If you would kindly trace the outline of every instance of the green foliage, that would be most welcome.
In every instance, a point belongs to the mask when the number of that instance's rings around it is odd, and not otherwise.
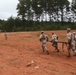
[[[24,30],[22,23],[22,22],[19,18],[15,18],[15,19],[12,17],[10,17],[10,19],[9,17],[7,21],[2,21],[4,22],[0,23],[0,30],[2,31],[6,31],[10,32],[14,31],[12,32],[21,31],[32,31],[45,30],[64,30],[68,28],[69,27],[72,29],[76,29],[76,23],[64,22],[65,23],[57,22],[45,22],[31,21],[25,21],[25,25],[26,23],[25,27],[26,26]],[[34,25],[34,23],[35,23],[35,24]]]
[[[5,31],[29,31],[44,30],[60,30],[64,29],[63,30],[67,28],[68,27],[73,28],[71,29],[76,29],[76,23],[72,23],[71,20],[72,22],[71,16],[68,20],[67,17],[64,21],[64,19],[65,15],[68,15],[68,12],[69,10],[74,12],[76,15],[76,3],[74,6],[70,7],[69,8],[69,4],[70,4],[68,0],[18,0],[19,2],[17,5],[17,6],[16,10],[17,8],[18,17],[15,18],[13,17],[12,16],[7,19],[7,21],[1,20],[0,21],[0,30]],[[47,21],[49,17],[49,21],[47,23]],[[67,19],[68,21],[67,23],[65,20]],[[47,19],[47,15],[48,13],[48,17]],[[45,22],[44,20],[45,18]]]

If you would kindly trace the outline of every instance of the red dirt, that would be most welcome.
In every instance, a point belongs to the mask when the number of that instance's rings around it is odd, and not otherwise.
[[[53,47],[52,47],[50,42],[47,43],[47,47],[50,53],[48,56],[47,54],[42,52],[41,44],[39,40],[39,38],[40,32],[14,32],[12,33],[8,33],[8,38],[9,39],[5,40],[4,33],[0,33],[0,75],[76,75],[76,56],[73,56],[73,52],[71,52],[71,56],[70,58],[66,57],[67,55],[67,49],[65,44],[64,53],[61,48],[61,44],[59,44],[59,46],[60,52],[58,53],[55,51]],[[59,36],[59,40],[62,41],[66,41],[66,31],[55,31],[58,36]],[[50,40],[51,38],[51,31],[46,31],[47,35],[48,33]]]

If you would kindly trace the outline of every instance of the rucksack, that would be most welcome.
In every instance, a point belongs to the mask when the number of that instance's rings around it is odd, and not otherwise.
[[[46,39],[46,35],[44,34],[42,34],[42,39],[45,40]]]

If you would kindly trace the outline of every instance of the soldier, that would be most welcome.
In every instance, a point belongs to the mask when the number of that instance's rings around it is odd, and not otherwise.
[[[5,35],[5,40],[7,40],[7,34],[5,30],[4,37]]]
[[[52,33],[52,38],[51,43],[52,41],[52,46],[56,47],[55,48],[55,51],[56,49],[58,53],[59,52],[58,45],[58,37],[53,31]]]
[[[48,41],[48,36],[42,31],[41,30],[41,34],[39,38],[39,39],[42,44],[43,53],[44,51],[48,52],[46,53],[49,54],[48,50],[46,46],[46,42]]]
[[[74,36],[73,45],[73,52],[75,53],[74,56],[76,56],[76,32],[73,32]]]
[[[66,34],[68,45],[68,56],[66,57],[70,57],[70,51],[72,48],[72,50],[75,54],[74,49],[75,51],[75,37],[74,33],[72,33],[70,28],[67,28],[67,36]]]

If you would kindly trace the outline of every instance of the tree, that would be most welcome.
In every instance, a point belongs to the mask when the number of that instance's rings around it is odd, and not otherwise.
[[[65,21],[63,19],[63,18],[65,10],[69,7],[69,3],[70,4],[68,0],[57,0],[58,2],[58,6],[59,10],[61,13],[61,22]]]
[[[42,13],[42,9],[41,0],[32,0],[32,7],[35,17],[36,20],[39,20]]]
[[[19,17],[21,17],[22,21],[23,28],[25,28],[25,19],[27,11],[26,12],[27,9],[26,4],[26,0],[19,0],[19,2],[17,6],[17,8],[18,12],[17,12]]]
[[[72,14],[73,17],[73,21],[74,20],[76,19],[76,0],[73,0],[72,3],[71,8],[73,16]]]

